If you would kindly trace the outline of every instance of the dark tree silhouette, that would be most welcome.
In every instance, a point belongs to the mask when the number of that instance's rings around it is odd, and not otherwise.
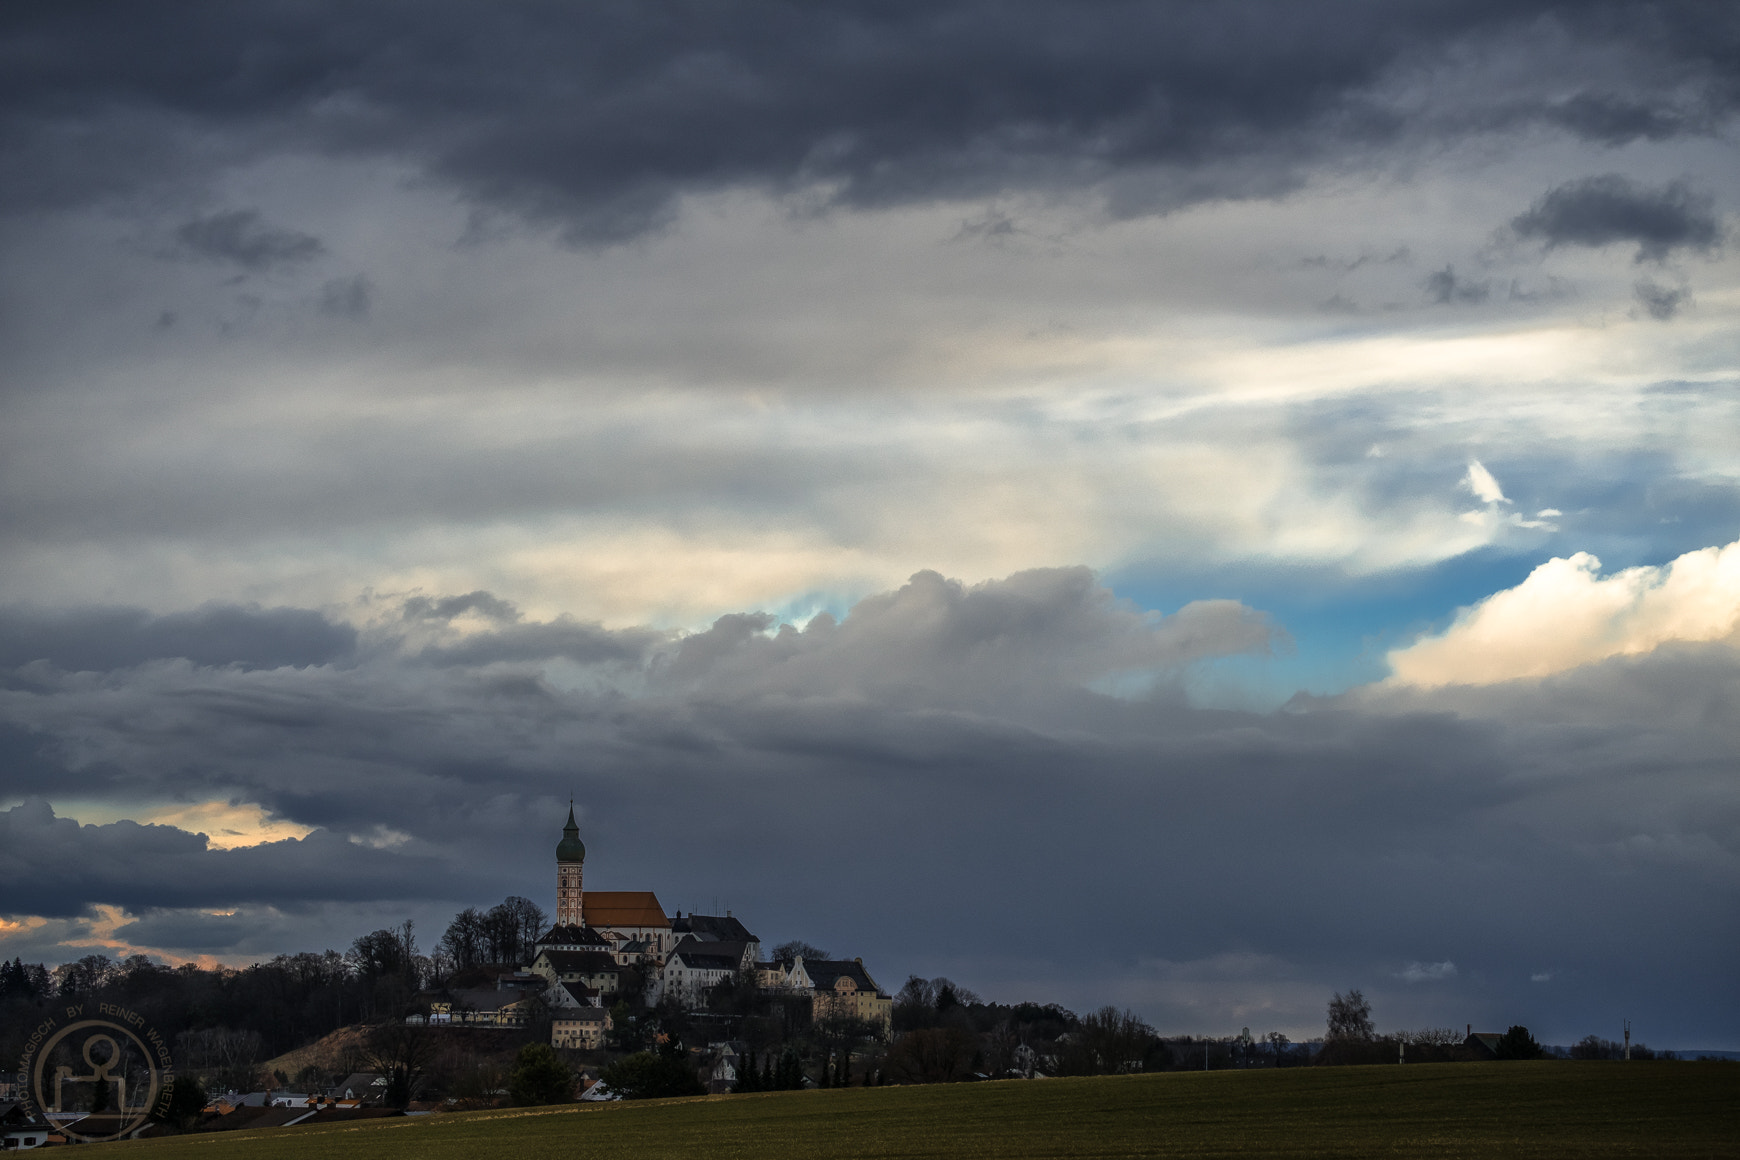
[[[1544,1051],[1525,1026],[1513,1025],[1499,1039],[1496,1046],[1496,1057],[1501,1060],[1527,1060],[1543,1058]]]
[[[521,1106],[536,1106],[574,1102],[575,1075],[548,1043],[529,1043],[519,1050],[507,1085],[514,1104]]]
[[[1326,1038],[1332,1041],[1341,1040],[1370,1041],[1374,1036],[1370,1004],[1358,989],[1352,989],[1344,995],[1338,993],[1334,994],[1328,1006],[1327,1033]]]

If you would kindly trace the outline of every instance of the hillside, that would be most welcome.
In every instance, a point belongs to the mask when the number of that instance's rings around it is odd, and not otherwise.
[[[367,1029],[361,1025],[352,1025],[335,1030],[316,1041],[263,1062],[258,1066],[262,1076],[280,1072],[293,1080],[307,1067],[315,1067],[327,1071],[344,1070],[344,1064],[353,1059],[361,1050]]]
[[[1544,1062],[1250,1071],[783,1093],[453,1114],[364,1124],[197,1136],[114,1145],[150,1160],[198,1156],[198,1160],[411,1157],[421,1160],[517,1160],[524,1157],[739,1157],[766,1160],[793,1158],[1227,1156],[1621,1157],[1734,1157],[1740,1137],[1740,1068],[1729,1064]]]

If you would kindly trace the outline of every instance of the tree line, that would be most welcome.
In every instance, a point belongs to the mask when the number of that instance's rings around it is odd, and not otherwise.
[[[527,898],[512,896],[486,911],[471,907],[459,912],[428,955],[422,952],[412,920],[357,936],[347,949],[286,954],[243,968],[163,965],[139,954],[115,960],[97,953],[57,965],[0,960],[0,1059],[17,1059],[40,1011],[58,999],[77,998],[120,1004],[138,1013],[174,1043],[177,1066],[204,1072],[219,1085],[244,1090],[254,1085],[259,1063],[347,1026],[402,1018],[422,989],[442,983],[460,971],[495,963],[512,965],[527,961],[546,923],[544,913]]]

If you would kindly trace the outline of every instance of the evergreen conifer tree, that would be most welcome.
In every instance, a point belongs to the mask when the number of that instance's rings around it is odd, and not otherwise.
[[[733,1091],[739,1094],[749,1093],[759,1090],[758,1082],[759,1076],[756,1067],[754,1053],[749,1053],[741,1061]]]
[[[797,1090],[802,1088],[804,1076],[802,1062],[795,1049],[788,1045],[781,1054],[776,1074],[776,1090]]]

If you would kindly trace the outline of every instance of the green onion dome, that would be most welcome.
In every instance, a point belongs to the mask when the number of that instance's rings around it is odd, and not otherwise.
[[[583,862],[585,857],[585,847],[578,836],[578,827],[574,817],[572,803],[567,822],[563,830],[564,836],[556,848],[556,857],[558,862]]]

